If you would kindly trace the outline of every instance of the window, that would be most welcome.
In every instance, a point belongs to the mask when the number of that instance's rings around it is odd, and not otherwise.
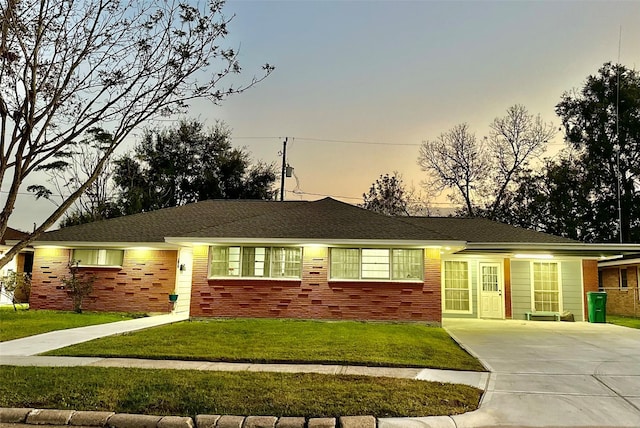
[[[534,309],[538,311],[560,312],[559,293],[559,279],[558,264],[551,262],[533,262],[533,297]]]
[[[421,280],[423,276],[423,249],[385,249],[332,248],[330,255],[330,279],[353,280]]]
[[[360,249],[331,248],[331,278],[348,279],[359,279],[360,261]]]
[[[627,270],[626,268],[622,268],[620,269],[619,270],[619,277],[620,289],[624,290],[628,289],[628,279]]]
[[[72,259],[78,262],[79,266],[122,266],[124,251],[122,250],[100,249],[74,249],[72,255]]]
[[[244,277],[273,278],[301,278],[302,255],[301,248],[289,247],[237,247],[210,247],[210,263],[209,276],[214,277]]]
[[[470,312],[470,288],[468,262],[464,261],[444,261],[444,310],[454,312]]]
[[[362,273],[361,275],[362,279],[390,279],[390,265],[389,261],[390,257],[388,249],[361,249],[361,255],[362,259],[361,268]]]

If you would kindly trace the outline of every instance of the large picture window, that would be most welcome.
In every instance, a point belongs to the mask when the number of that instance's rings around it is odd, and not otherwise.
[[[444,310],[454,312],[470,312],[470,287],[468,261],[444,261]]]
[[[72,259],[77,262],[81,266],[122,266],[124,252],[123,250],[103,249],[73,249]]]
[[[210,263],[209,276],[214,277],[246,277],[269,278],[301,278],[302,250],[298,247],[242,247],[238,246],[228,247],[211,246],[210,251]]]
[[[559,275],[558,264],[554,262],[532,262],[533,274],[533,293],[534,309],[538,311],[560,312],[559,295]]]
[[[423,280],[423,249],[392,249],[386,248],[382,249],[352,248],[332,248],[330,254],[330,279],[351,280]]]

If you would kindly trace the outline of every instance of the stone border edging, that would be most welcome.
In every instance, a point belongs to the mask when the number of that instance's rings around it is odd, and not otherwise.
[[[377,419],[372,416],[344,416],[337,418],[317,418],[260,416],[202,415],[196,415],[195,420],[190,417],[149,415],[108,412],[23,408],[0,408],[0,423],[19,423],[31,425],[62,425],[84,427],[119,428],[377,428]]]

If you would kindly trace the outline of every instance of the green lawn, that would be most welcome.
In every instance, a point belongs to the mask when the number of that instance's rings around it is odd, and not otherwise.
[[[142,358],[246,362],[263,363],[326,363],[383,366],[425,367],[481,371],[485,370],[480,363],[457,345],[443,329],[416,323],[398,323],[342,321],[336,322],[265,319],[215,319],[178,323],[123,335],[108,337],[49,352],[48,355],[123,357]]]
[[[607,323],[610,323],[622,326],[633,328],[640,329],[640,318],[623,316],[611,315],[606,315],[606,319]]]
[[[2,306],[0,309],[0,341],[5,341],[52,331],[97,324],[108,323],[132,318],[136,315],[120,313],[100,313],[86,312],[79,314],[73,312],[38,310],[28,310],[21,308],[14,312],[13,306]]]
[[[92,367],[26,367],[4,366],[0,368],[0,407],[23,407],[111,411],[129,413],[194,416],[198,414],[262,415],[283,416],[330,417],[345,415],[372,415],[378,417],[422,416],[459,414],[477,409],[481,391],[465,385],[442,384],[423,381],[357,376],[336,376],[312,374],[217,372],[100,368]]]

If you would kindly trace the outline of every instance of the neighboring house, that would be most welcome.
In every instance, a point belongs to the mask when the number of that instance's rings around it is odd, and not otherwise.
[[[606,309],[608,314],[640,317],[640,252],[609,260],[603,260],[598,262],[599,278],[599,288],[607,293],[607,304]]]
[[[4,279],[12,272],[21,273],[30,273],[32,269],[33,257],[33,249],[29,247],[19,253],[8,263],[0,269],[0,304],[9,304],[13,303],[14,297],[14,293],[10,292],[5,289]],[[18,241],[28,234],[12,228],[8,227],[0,240],[0,257],[12,247],[7,243],[14,241]],[[28,300],[28,296],[24,295],[15,295],[18,301]],[[17,293],[21,293],[20,289]]]
[[[277,317],[298,318],[441,321],[443,317],[524,319],[527,312],[572,312],[577,320],[585,319],[585,292],[598,289],[597,258],[640,250],[640,246],[584,244],[483,219],[412,217],[388,217],[328,198],[316,201],[259,201],[213,200],[60,229],[44,234],[36,243],[31,299],[32,309],[71,309],[71,299],[60,280],[67,273],[69,260],[76,260],[97,278],[93,294],[85,301],[87,310],[162,312],[187,312],[194,317]],[[175,305],[168,302],[171,293],[179,294]]]

